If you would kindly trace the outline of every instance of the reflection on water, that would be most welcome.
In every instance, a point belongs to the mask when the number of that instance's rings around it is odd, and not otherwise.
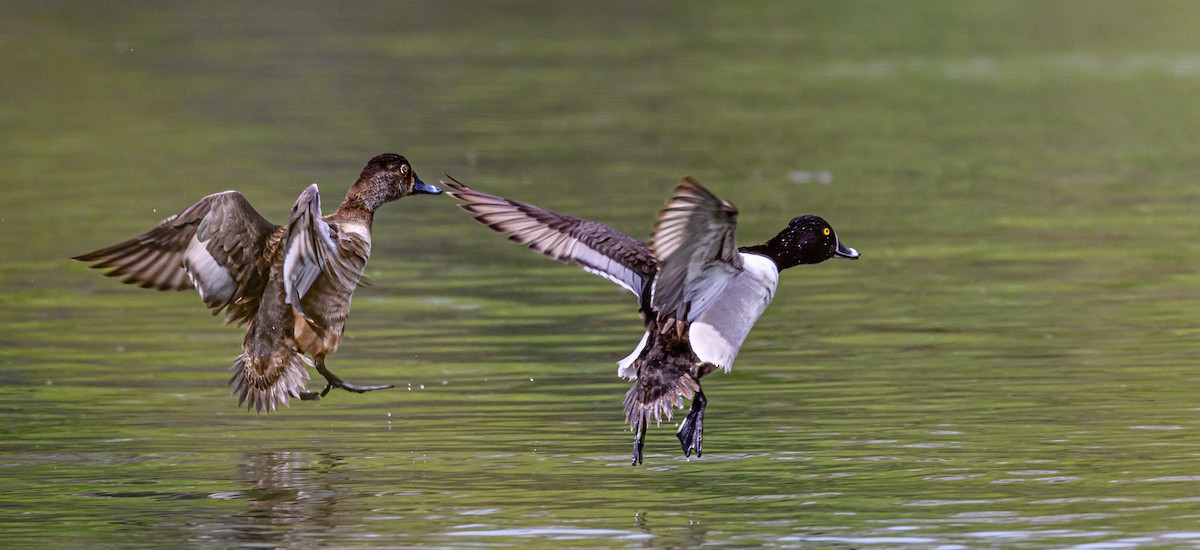
[[[1194,521],[1200,501],[1197,318],[1200,290],[1195,143],[1200,142],[1195,27],[1200,4],[1111,4],[823,3],[598,4],[417,2],[391,5],[264,5],[169,2],[152,4],[2,3],[0,11],[0,137],[0,421],[0,546],[295,546],[447,547],[768,545],[786,547],[1126,547],[1200,544]],[[538,258],[473,224],[448,198],[391,205],[375,218],[373,255],[338,360],[340,367],[397,389],[363,395],[340,392],[263,417],[233,407],[221,378],[241,337],[203,312],[193,293],[149,293],[100,278],[65,258],[139,232],[206,194],[237,187],[276,221],[305,185],[344,190],[362,159],[386,151],[404,152],[422,173],[449,172],[486,190],[602,221],[641,239],[677,178],[689,173],[740,208],[739,242],[761,242],[794,215],[817,211],[871,257],[854,265],[822,265],[783,273],[779,295],[742,348],[737,371],[709,379],[705,457],[686,461],[666,424],[647,441],[645,467],[631,469],[616,364],[642,332],[627,293],[594,276]]]
[[[306,533],[313,531],[334,532],[336,527],[338,493],[330,483],[343,459],[331,453],[310,453],[290,451],[263,451],[246,454],[236,467],[236,475],[246,485],[244,490],[231,493],[216,493],[210,497],[235,499],[246,504],[246,509],[230,516],[228,524],[216,529],[206,527],[195,535],[199,539],[212,538],[223,546],[238,546],[250,544],[291,545],[302,543]]]
[[[1141,78],[1176,78],[1192,80],[1200,77],[1200,54],[1193,52],[1165,54],[1161,53],[1146,53],[1070,52],[1072,53],[1017,59],[986,57],[975,57],[959,59],[940,59],[921,57],[861,62],[846,62],[831,64],[824,68],[825,75],[831,78],[895,78],[906,74],[939,77],[949,79],[989,80],[1003,79],[1056,78],[1073,73],[1093,78],[1116,79]]]
[[[666,528],[658,528],[658,518],[653,518],[647,513],[637,513],[634,523],[639,531],[652,538],[655,547],[699,547],[707,541],[708,528],[705,522],[698,520],[689,520],[684,528],[678,528],[671,522],[664,522]]]

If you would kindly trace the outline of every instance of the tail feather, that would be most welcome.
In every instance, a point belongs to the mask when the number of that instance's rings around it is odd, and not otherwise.
[[[239,397],[238,406],[246,405],[248,411],[252,409],[259,413],[265,410],[269,413],[277,411],[280,404],[287,405],[290,397],[299,398],[299,393],[305,386],[309,376],[306,366],[309,360],[295,350],[290,351],[277,351],[265,356],[252,356],[245,353],[241,354],[229,370],[232,374],[229,383],[232,387],[232,394]]]
[[[634,429],[642,418],[652,419],[656,424],[660,424],[664,418],[669,422],[673,417],[673,408],[682,408],[685,399],[690,400],[700,388],[699,380],[687,371],[677,371],[673,373],[658,372],[644,373],[636,379],[626,395],[624,405],[625,419]]]

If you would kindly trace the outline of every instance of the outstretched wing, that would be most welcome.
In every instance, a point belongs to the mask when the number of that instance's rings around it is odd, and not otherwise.
[[[336,242],[336,230],[322,218],[320,200],[317,184],[313,184],[302,192],[295,204],[287,227],[283,268],[286,302],[310,322],[314,320],[302,305],[302,300],[322,275],[344,288],[353,289],[358,280],[341,259]]]
[[[160,290],[181,290],[195,288],[214,315],[228,306],[227,322],[249,320],[257,309],[257,301],[268,274],[264,253],[269,238],[276,227],[260,215],[241,194],[234,190],[204,197],[178,214],[164,220],[152,230],[142,235],[93,252],[76,256],[76,260],[95,263],[90,267],[109,270],[107,276],[124,278],[122,282]]]
[[[441,182],[450,189],[447,193],[464,202],[460,207],[473,214],[475,219],[496,231],[510,234],[509,238],[558,260],[575,262],[587,271],[608,278],[637,295],[640,301],[647,281],[654,277],[656,265],[646,244],[598,222],[581,219],[478,191],[459,183]]]
[[[661,320],[668,319],[694,321],[726,287],[734,275],[743,270],[743,263],[735,242],[735,234],[737,209],[732,204],[717,197],[690,178],[684,178],[675,189],[665,208],[659,213],[652,240],[652,252],[659,265],[659,272],[653,284],[651,304]]]

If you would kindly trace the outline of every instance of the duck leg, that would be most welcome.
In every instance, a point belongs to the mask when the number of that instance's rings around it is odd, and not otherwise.
[[[695,451],[698,458],[702,455],[703,414],[707,401],[701,389],[697,391],[693,398],[691,408],[687,416],[681,424],[676,436],[680,441],[685,457],[690,457],[691,451]]]
[[[319,394],[319,396],[311,398],[306,398],[304,393],[316,393],[314,392],[301,392],[301,399],[308,400],[313,400],[326,395],[335,387],[357,393],[366,393],[364,392],[393,388],[392,384],[384,385],[363,386],[347,383],[337,375],[326,368],[323,356],[317,356],[314,361],[318,372],[327,380],[327,385]]]
[[[635,434],[634,445],[632,460],[632,465],[636,466],[641,464],[643,460],[643,449],[648,420],[647,414],[643,411],[634,429]]]

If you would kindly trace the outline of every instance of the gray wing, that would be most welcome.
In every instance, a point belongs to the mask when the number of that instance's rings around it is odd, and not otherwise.
[[[459,183],[441,182],[451,190],[447,192],[463,202],[460,207],[473,214],[475,219],[498,232],[510,233],[510,239],[559,260],[575,262],[585,270],[613,281],[637,295],[640,301],[647,281],[654,277],[656,266],[647,244],[598,222],[581,219],[478,191]]]
[[[268,239],[277,228],[258,213],[241,194],[234,190],[204,197],[178,214],[170,217],[145,234],[74,258],[81,261],[93,263],[92,268],[108,269],[107,276],[124,278],[122,282],[160,290],[182,290],[195,288],[206,305],[216,314],[224,308],[230,307],[228,321],[252,318],[269,269],[264,257]]]
[[[342,267],[341,255],[334,240],[337,236],[332,227],[322,218],[319,192],[316,184],[312,184],[298,197],[288,222],[284,246],[283,276],[286,300],[303,317],[312,322],[312,318],[304,309],[301,301],[322,275],[352,289],[357,282],[348,282],[349,275]]]
[[[737,209],[732,204],[717,197],[690,178],[684,178],[675,189],[665,208],[659,213],[652,240],[652,252],[659,265],[659,272],[653,284],[651,304],[661,320],[670,319],[692,321],[700,315],[722,291],[734,275],[742,270],[742,260],[735,242],[735,233]]]

